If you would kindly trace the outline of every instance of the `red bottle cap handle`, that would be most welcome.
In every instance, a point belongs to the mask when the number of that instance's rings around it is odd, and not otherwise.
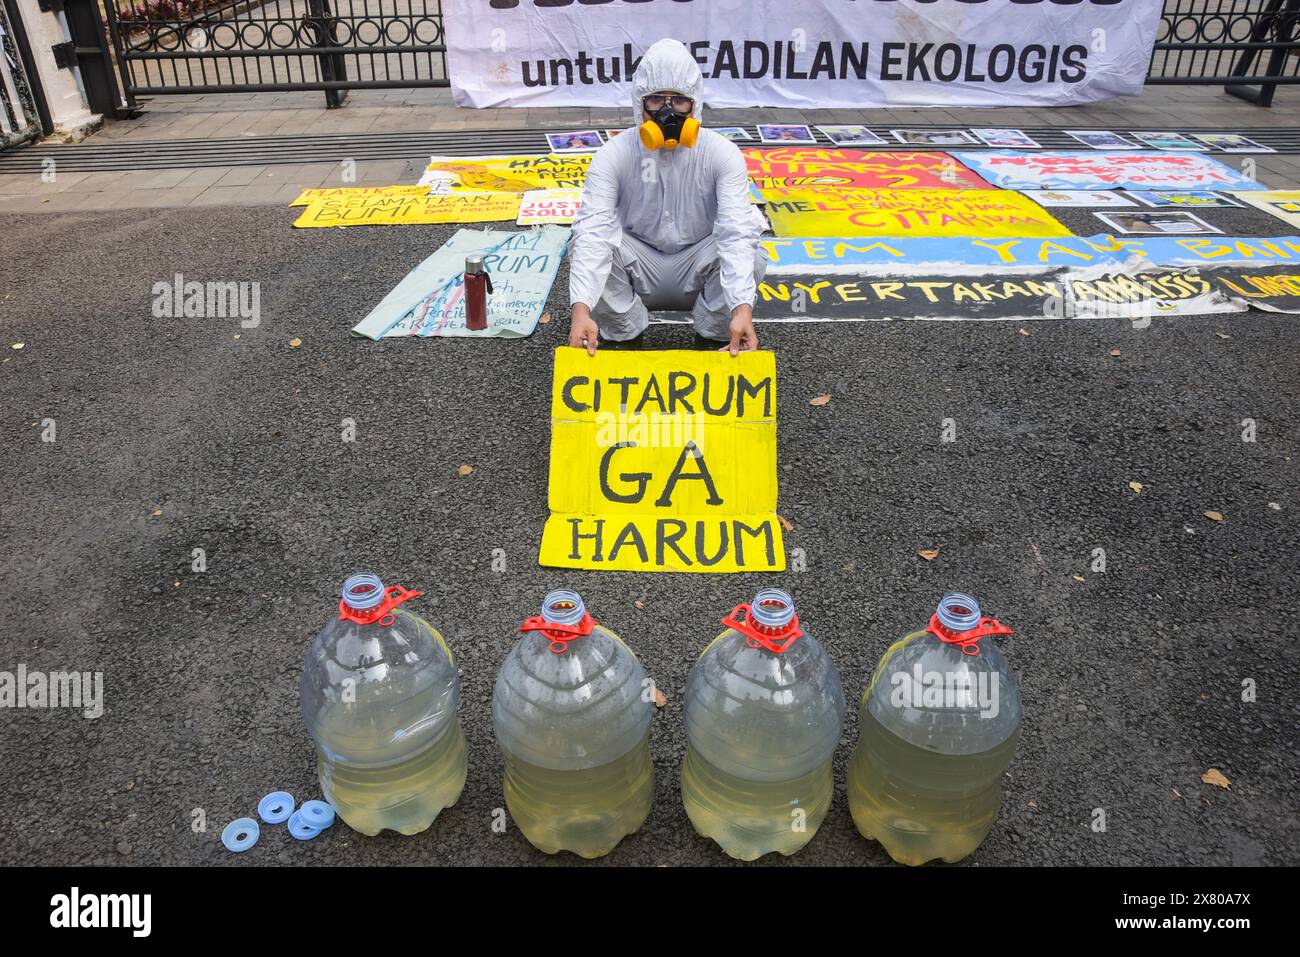
[[[368,624],[377,623],[383,627],[389,627],[395,619],[391,612],[393,608],[422,594],[420,591],[407,589],[401,586],[393,586],[386,589],[383,601],[372,609],[358,610],[347,605],[342,599],[339,603],[339,620],[349,620],[359,624]]]
[[[548,621],[540,615],[527,618],[520,628],[520,632],[540,632],[549,642],[551,653],[560,654],[566,652],[568,642],[591,634],[598,623],[584,610],[583,618],[578,623],[571,625]]]
[[[750,603],[738,604],[728,616],[724,616],[720,621],[723,625],[733,629],[744,636],[749,647],[762,647],[779,655],[791,646],[803,633],[798,623],[797,615],[793,615],[788,626],[776,633],[765,632],[752,624],[750,620],[752,616]],[[744,621],[739,617],[742,610],[745,614]]]
[[[965,631],[957,632],[943,625],[936,614],[931,617],[929,625],[925,630],[944,642],[961,646],[962,653],[971,656],[978,655],[980,651],[978,642],[983,637],[991,635],[1009,635],[1014,634],[1013,630],[992,618],[981,618],[975,627]]]

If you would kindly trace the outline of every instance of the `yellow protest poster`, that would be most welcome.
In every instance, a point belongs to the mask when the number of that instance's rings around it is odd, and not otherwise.
[[[543,566],[604,570],[706,572],[781,571],[785,566],[781,529],[776,514],[776,381],[774,353],[758,351],[738,355],[709,351],[599,351],[594,358],[581,349],[561,347],[556,350],[552,394],[548,517],[538,559]]]
[[[488,192],[429,195],[391,195],[385,194],[317,199],[310,202],[293,226],[302,228],[365,225],[401,225],[439,223],[464,223],[515,220],[519,211],[520,199],[519,194]]]
[[[1074,234],[1036,203],[1018,193],[1006,190],[916,188],[884,189],[854,189],[837,186],[764,187],[767,214],[778,237],[848,237],[871,236],[908,237],[1066,237]]]
[[[455,192],[462,191],[496,191],[522,193],[538,189],[583,188],[592,153],[544,154],[509,156],[432,156],[420,184],[431,188],[435,191]]]
[[[1261,190],[1257,191],[1236,191],[1232,195],[1263,211],[1280,219],[1292,228],[1300,227],[1300,190]]]
[[[429,193],[428,186],[408,185],[392,185],[394,186],[367,187],[309,188],[303,190],[295,200],[289,204],[290,207],[307,206],[315,199],[333,199],[363,196],[385,195],[392,196],[423,196]]]

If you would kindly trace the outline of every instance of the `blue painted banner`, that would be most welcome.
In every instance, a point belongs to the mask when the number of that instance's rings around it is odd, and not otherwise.
[[[546,225],[522,231],[461,229],[407,275],[352,331],[373,341],[384,337],[417,336],[521,337],[531,335],[540,319],[570,236],[567,226]],[[483,330],[467,329],[463,276],[468,255],[481,255],[494,286],[488,298],[488,326]]]
[[[1300,236],[1270,237],[1116,237],[1102,233],[1088,237],[995,239],[957,238],[874,239],[865,237],[821,238],[766,238],[762,242],[771,260],[768,273],[824,271],[843,271],[867,265],[910,266],[932,270],[938,267],[1036,267],[1102,265],[1116,266],[1135,256],[1154,266],[1180,266],[1221,263],[1300,264]]]
[[[1037,151],[988,150],[979,152],[951,151],[951,155],[996,186],[1016,190],[1063,189],[1086,190],[1121,189],[1136,190],[1218,190],[1222,189],[1261,190],[1266,188],[1223,163],[1199,153],[1131,150],[1123,151],[1084,150],[1074,151]]]

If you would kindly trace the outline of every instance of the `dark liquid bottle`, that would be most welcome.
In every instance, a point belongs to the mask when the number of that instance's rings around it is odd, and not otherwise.
[[[485,330],[487,326],[487,296],[492,290],[490,276],[485,270],[482,256],[469,256],[466,260],[464,279],[466,311],[466,325],[468,330]]]

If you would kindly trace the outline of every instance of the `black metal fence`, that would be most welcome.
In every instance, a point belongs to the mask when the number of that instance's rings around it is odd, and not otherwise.
[[[340,105],[343,91],[355,88],[401,88],[448,85],[441,0],[217,0],[106,0],[107,19],[125,85],[131,95],[148,94],[324,90],[330,106]]]
[[[347,89],[448,86],[441,0],[103,0],[127,95],[189,93],[324,90],[330,106],[338,105]],[[1222,85],[1262,105],[1270,105],[1276,85],[1300,83],[1300,44],[1297,40],[1300,0],[1167,0],[1149,72],[1148,83]]]
[[[1224,85],[1228,91],[1265,106],[1271,105],[1276,86],[1300,83],[1300,0],[1166,0],[1147,80],[1148,84],[1173,84]]]

